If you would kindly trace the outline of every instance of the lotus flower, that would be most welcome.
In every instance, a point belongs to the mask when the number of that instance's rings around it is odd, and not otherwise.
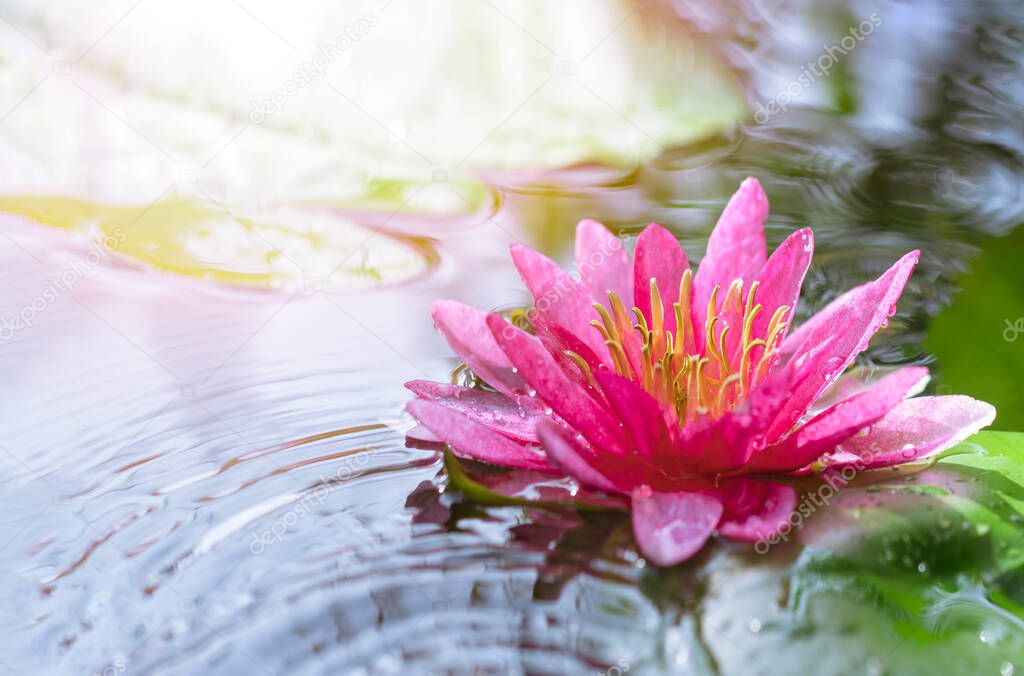
[[[585,488],[622,496],[630,502],[635,539],[645,557],[657,565],[673,565],[696,554],[712,534],[755,543],[783,529],[797,505],[797,492],[789,485],[765,480],[764,476],[805,473],[822,468],[868,470],[922,460],[966,438],[995,419],[993,406],[964,396],[909,397],[919,392],[928,378],[927,368],[914,366],[896,370],[871,385],[839,378],[891,315],[920,254],[910,251],[877,279],[845,292],[807,322],[791,330],[794,308],[814,250],[811,229],[794,231],[768,258],[763,228],[769,205],[759,182],[749,177],[730,200],[709,239],[705,256],[694,273],[674,235],[657,224],[648,225],[638,237],[632,262],[619,240],[598,222],[582,220],[576,232],[576,273],[565,273],[552,260],[525,246],[511,246],[512,259],[535,302],[529,316],[532,334],[503,318],[445,299],[432,305],[433,320],[457,354],[488,389],[412,380],[406,386],[419,397],[406,407],[424,428],[459,456],[493,464],[569,476]]]

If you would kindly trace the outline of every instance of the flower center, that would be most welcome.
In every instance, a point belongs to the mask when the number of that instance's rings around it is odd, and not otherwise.
[[[590,322],[601,334],[610,352],[616,373],[637,382],[664,405],[673,409],[680,427],[696,415],[719,416],[743,402],[753,387],[767,376],[778,353],[778,345],[786,327],[790,308],[782,305],[775,311],[761,335],[755,335],[755,319],[764,308],[755,301],[759,281],[753,281],[745,293],[742,280],[733,280],[719,306],[720,287],[715,286],[710,295],[704,328],[698,335],[691,320],[692,271],[686,270],[680,282],[678,301],[673,304],[675,322],[666,322],[665,310],[655,278],[650,280],[650,323],[640,308],[632,307],[632,318],[615,292],[608,293],[608,308],[599,303],[593,304],[601,319]],[[569,352],[570,357],[590,378],[590,368],[580,356]],[[639,341],[629,334],[639,332]]]

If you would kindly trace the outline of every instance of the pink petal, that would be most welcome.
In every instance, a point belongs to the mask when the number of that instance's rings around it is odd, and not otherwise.
[[[610,355],[599,332],[590,325],[591,320],[598,320],[599,316],[593,307],[594,299],[588,291],[564,271],[551,259],[528,247],[513,243],[510,248],[513,262],[534,300],[535,312],[552,323],[561,326],[581,339],[606,363],[610,363]]]
[[[584,486],[608,492],[624,492],[622,488],[595,468],[591,463],[595,455],[594,451],[586,445],[585,441],[576,438],[570,431],[550,420],[540,420],[537,426],[537,434],[548,456],[549,463],[563,471]]]
[[[841,462],[829,462],[829,468],[836,469],[851,465],[859,470],[880,468],[925,459],[962,441],[993,422],[996,411],[991,404],[960,395],[919,397],[902,401],[880,420],[873,424],[865,434],[856,434],[839,445],[838,454],[846,457]],[[857,456],[851,460],[848,455]]]
[[[702,424],[690,422],[683,431],[683,437],[679,444],[683,461],[688,463],[692,469],[706,475],[712,475],[724,473],[744,467],[759,446],[759,440],[763,435],[763,422],[755,415],[743,410],[735,409],[714,420],[709,419]]]
[[[406,410],[435,435],[449,445],[456,455],[496,465],[551,472],[551,468],[538,447],[514,441],[494,431],[458,412],[440,404],[417,398],[406,405]]]
[[[406,436],[407,440],[412,440],[418,442],[434,443],[441,444],[443,441],[421,424],[417,423],[415,426],[406,432]]]
[[[908,278],[921,253],[915,249],[903,257],[881,276],[875,280],[848,290],[836,298],[801,325],[792,330],[782,346],[783,355],[793,354],[813,336],[820,334],[823,328],[843,321],[844,316],[851,312],[851,307],[855,307],[859,298],[877,295],[878,287],[882,280],[909,265]],[[902,291],[901,284],[893,302],[897,300]],[[895,279],[900,278],[897,273]],[[905,286],[906,279],[902,282]]]
[[[895,311],[896,304],[919,257],[919,251],[913,251],[902,258],[874,282],[860,286],[844,296],[842,305],[830,310],[831,318],[826,322],[816,322],[812,331],[804,334],[802,346],[794,351],[793,361],[805,375],[801,383],[791,391],[789,404],[774,421],[768,432],[767,441],[772,442],[785,434],[808,409],[813,401],[835,381],[867,345],[873,335]],[[786,340],[787,344],[797,337],[795,333]],[[830,340],[827,350],[821,347]]]
[[[858,393],[832,406],[809,421],[787,437],[780,443],[767,448],[753,457],[744,469],[745,473],[764,472],[788,472],[797,470],[817,460],[820,456],[860,430],[882,418],[912,392],[919,389],[928,380],[928,369],[923,367],[909,367],[895,371],[883,378],[871,389]]]
[[[747,178],[729,201],[710,236],[705,256],[701,262],[694,277],[693,322],[695,327],[704,327],[707,313],[707,303],[714,285],[720,286],[719,303],[724,297],[724,292],[734,279],[743,279],[745,289],[757,276],[765,263],[767,255],[763,227],[768,211],[768,199],[756,178]],[[698,335],[701,345],[704,340]]]
[[[499,393],[447,384],[421,380],[406,382],[405,387],[421,397],[432,401],[462,414],[477,423],[510,438],[525,442],[537,443],[535,428],[537,419],[543,415],[543,407],[534,399],[525,396],[514,400]]]
[[[550,322],[542,316],[536,315],[533,319],[532,324],[535,334],[562,369],[568,374],[579,384],[586,384],[586,377],[582,370],[565,352],[572,351],[581,357],[593,372],[605,366],[601,360],[590,348],[577,337],[561,326]]]
[[[859,393],[870,389],[876,368],[853,366],[842,375],[825,391],[816,399],[810,410],[820,412],[839,402]],[[884,369],[878,370],[882,378],[889,372]]]
[[[501,315],[491,314],[487,320],[493,336],[501,348],[517,367],[519,372],[538,397],[571,426],[583,434],[596,448],[613,452],[621,452],[622,444],[617,422],[604,409],[582,386],[572,381],[558,365],[539,340],[509,323]]]
[[[751,458],[765,447],[765,435],[770,424],[788,404],[791,390],[801,381],[802,376],[795,363],[791,362],[757,385],[749,396],[744,406],[729,411],[719,418],[691,421],[683,431],[683,437],[679,445],[696,464],[698,470],[704,473],[719,474],[744,473]]]
[[[644,488],[636,488],[632,494],[632,520],[635,538],[643,555],[657,566],[670,566],[688,559],[701,549],[718,523],[723,512],[723,505],[713,494],[693,492],[667,493],[657,493]]]
[[[792,486],[771,482],[764,482],[746,478],[737,478],[721,482],[720,488],[724,509],[721,522],[717,525],[719,532],[726,537],[752,542],[756,542],[775,534],[787,524],[797,504],[797,492]]]
[[[596,379],[616,415],[635,446],[634,451],[647,458],[659,458],[672,457],[674,445],[660,403],[636,383],[606,370],[595,374]]]
[[[639,308],[650,325],[652,321],[650,286],[651,279],[656,280],[662,303],[665,329],[673,333],[677,327],[673,304],[678,301],[680,282],[684,271],[689,269],[689,263],[678,241],[672,233],[657,223],[651,223],[643,231],[638,238],[634,255],[634,305]]]
[[[603,225],[593,220],[585,219],[578,224],[576,232],[575,251],[575,261],[583,283],[596,301],[606,303],[608,291],[613,291],[626,302],[633,297],[632,271],[628,254],[620,239],[613,234]]]
[[[786,318],[788,323],[792,318],[799,296],[801,287],[813,255],[814,244],[812,232],[808,227],[793,233],[774,251],[758,276],[759,286],[754,300],[763,307],[754,320],[752,334],[756,338],[765,338],[772,317],[779,307],[786,306],[790,308]]]
[[[467,365],[473,372],[498,391],[509,396],[525,388],[525,383],[513,370],[512,364],[496,343],[486,323],[486,313],[456,301],[448,300],[438,300],[431,305],[431,315],[435,324],[453,350]]]

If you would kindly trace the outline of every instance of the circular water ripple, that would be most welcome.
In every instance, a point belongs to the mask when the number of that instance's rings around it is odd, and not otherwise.
[[[14,671],[47,667],[67,672],[183,673],[201,670],[318,673],[456,672],[468,663],[495,673],[530,672],[555,667],[571,672],[612,663],[628,649],[627,637],[658,617],[633,584],[634,565],[618,560],[615,572],[586,570],[601,552],[558,551],[559,538],[580,528],[578,519],[463,506],[444,491],[437,453],[405,448],[404,379],[442,376],[449,370],[416,287],[382,293],[372,299],[316,294],[226,294],[171,277],[157,280],[116,268],[90,278],[40,313],[39,321],[2,346],[11,367],[3,405],[2,482],[7,504],[0,561],[9,593],[3,619],[19,640],[3,649],[0,659]],[[0,313],[8,317],[47,280],[60,256],[49,262],[43,252],[77,248],[56,232],[12,230],[22,247],[4,251],[3,270],[12,270]]]

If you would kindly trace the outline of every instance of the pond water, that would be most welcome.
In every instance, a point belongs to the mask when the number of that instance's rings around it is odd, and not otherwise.
[[[945,381],[926,334],[981,253],[999,249],[1022,220],[1024,12],[1018,3],[934,3],[724,3],[711,9],[678,3],[679,18],[741,76],[752,111],[775,100],[818,54],[875,13],[878,25],[822,81],[791,88],[788,110],[751,119],[734,132],[674,148],[630,171],[587,167],[541,173],[501,172],[492,212],[439,225],[403,222],[395,257],[420,252],[410,280],[371,291],[335,291],[329,274],[293,277],[273,290],[246,287],[238,277],[156,273],[131,258],[104,255],[88,264],[88,243],[22,216],[4,216],[0,265],[0,317],[12,317],[40,298],[30,326],[2,328],[0,410],[0,576],[4,593],[0,666],[13,673],[443,673],[1024,674],[1024,529],[1020,524],[1024,476],[955,456],[917,475],[896,474],[847,489],[766,554],[718,541],[687,564],[663,571],[642,564],[622,514],[494,505],[468,499],[451,484],[437,451],[407,447],[404,380],[447,378],[457,363],[431,325],[427,307],[436,298],[456,298],[484,308],[509,308],[527,300],[506,256],[509,242],[527,242],[565,259],[577,219],[595,217],[629,237],[651,220],[673,228],[694,260],[727,197],[747,174],[759,177],[770,197],[769,247],[799,226],[813,226],[818,250],[805,287],[802,317],[915,247],[924,253],[897,313],[862,361],[867,370],[908,363],[928,363],[937,374],[931,389],[973,393],[970,366]],[[1024,314],[1020,294],[999,296],[976,335],[1002,349],[1003,322]],[[44,291],[84,260],[88,270],[69,273],[74,290],[51,299]],[[998,456],[1004,436],[974,446],[985,457]],[[1008,390],[1000,407],[1024,410],[1020,394]],[[476,467],[466,468],[480,482],[501,480]]]

